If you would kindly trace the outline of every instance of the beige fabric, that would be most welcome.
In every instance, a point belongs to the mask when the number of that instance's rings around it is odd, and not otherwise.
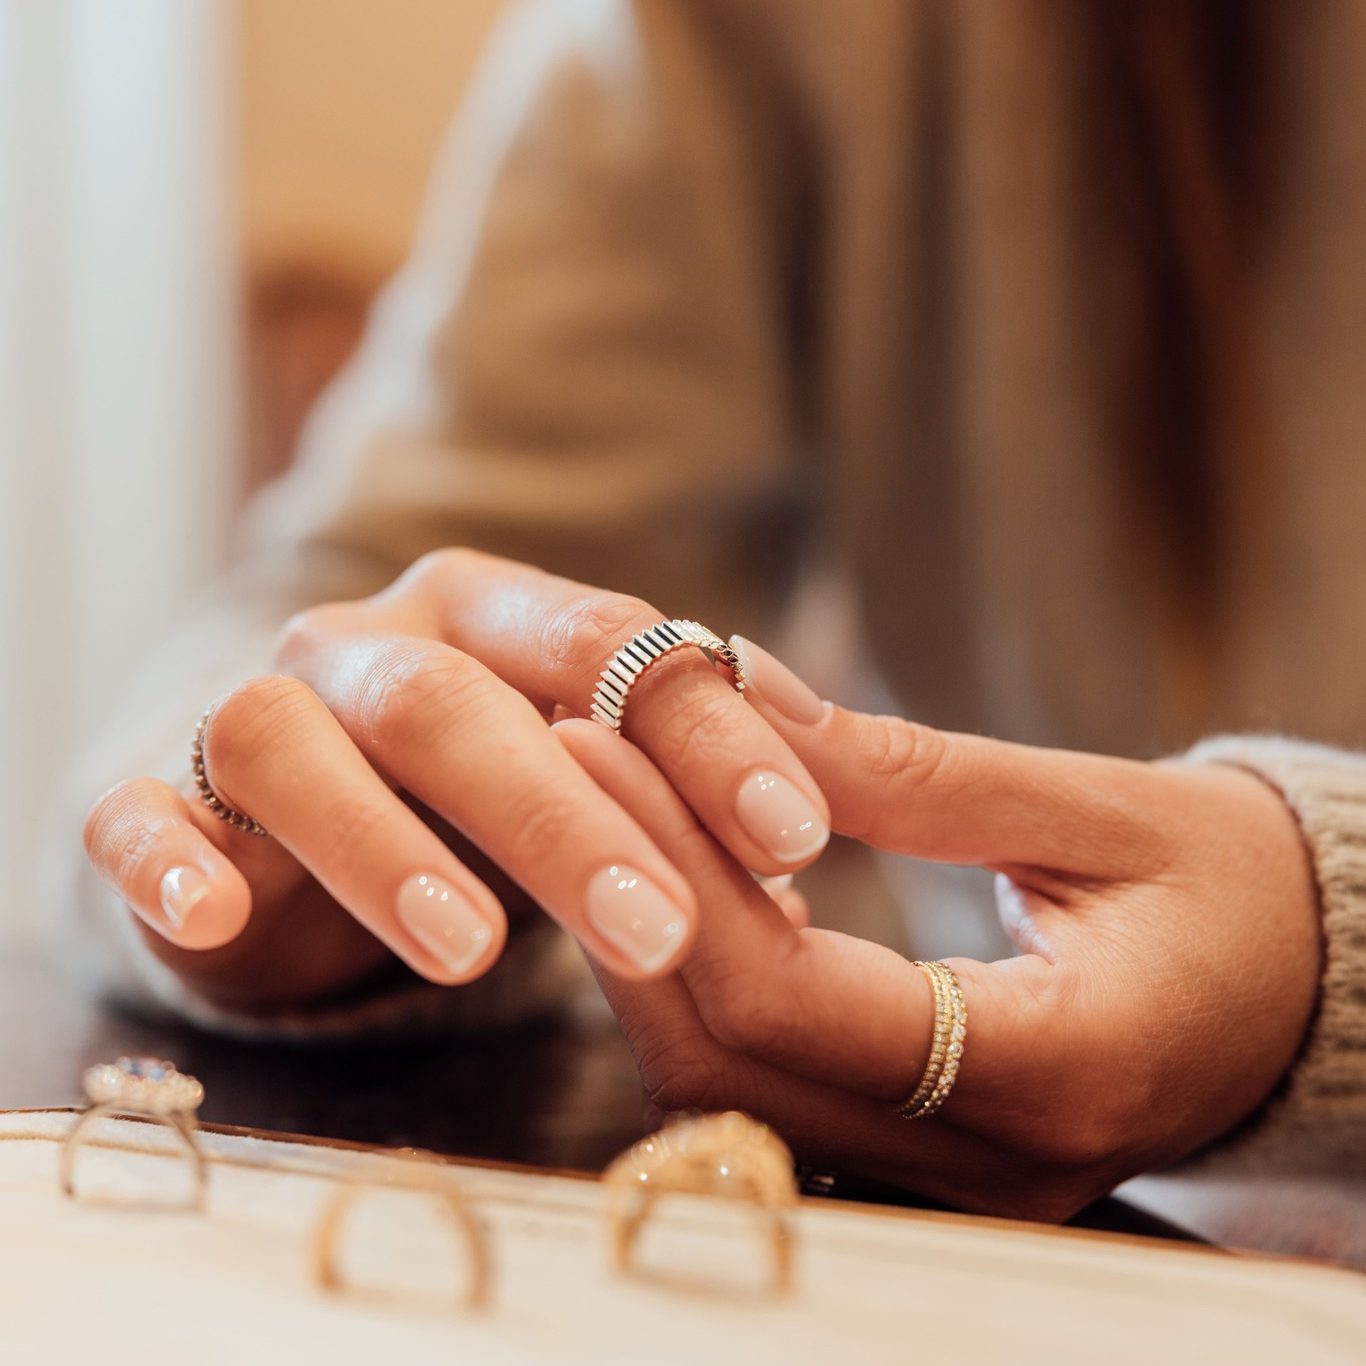
[[[423,551],[452,543],[479,546],[651,599],[660,608],[770,640],[800,567],[829,561],[852,577],[877,662],[903,708],[932,723],[1141,756],[1183,747],[1212,729],[1284,729],[1340,744],[1366,736],[1366,536],[1366,383],[1366,215],[1360,130],[1366,123],[1366,6],[1326,0],[1274,55],[1286,168],[1247,293],[1264,449],[1257,462],[1211,460],[1226,587],[1218,620],[1195,642],[1179,631],[1181,584],[1164,560],[1162,527],[1136,503],[1115,454],[1126,437],[1110,398],[1122,359],[1096,326],[1129,277],[1077,208],[1097,195],[1074,131],[1089,117],[1069,73],[1080,59],[1064,19],[1069,6],[779,0],[564,4],[545,0],[510,20],[449,143],[413,261],[381,300],[362,350],[310,423],[299,469],[254,509],[243,567],[151,673],[127,725],[88,769],[81,791],[142,769],[179,771],[195,713],[228,680],[268,667],[270,631],[295,604],[376,589]],[[126,993],[145,992],[149,978],[125,919],[83,873],[81,943],[95,943]],[[1363,816],[1353,803],[1322,808],[1324,849],[1359,840]],[[1341,890],[1329,933],[1358,936],[1366,893]],[[1363,1008],[1347,996],[1320,1017],[1330,1032]],[[1366,1089],[1358,1064],[1345,1062],[1346,1091]]]
[[[1366,1179],[1366,757],[1272,738],[1221,737],[1201,744],[1190,754],[1191,761],[1229,763],[1253,770],[1281,792],[1298,819],[1310,852],[1320,893],[1324,933],[1324,967],[1319,1008],[1298,1061],[1281,1093],[1240,1132],[1227,1138],[1216,1158],[1223,1171],[1321,1171],[1345,1178]]]

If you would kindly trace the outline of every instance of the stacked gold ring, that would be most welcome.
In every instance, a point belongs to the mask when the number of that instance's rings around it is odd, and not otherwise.
[[[924,973],[931,987],[935,1005],[935,1019],[929,1057],[920,1081],[912,1096],[896,1109],[902,1118],[917,1119],[931,1116],[942,1107],[954,1085],[966,1041],[967,1015],[961,984],[955,973],[940,961],[917,961],[914,965]]]

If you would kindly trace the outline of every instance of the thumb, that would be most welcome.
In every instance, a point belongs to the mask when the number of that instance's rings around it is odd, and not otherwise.
[[[1121,875],[1157,837],[1169,780],[1162,771],[1138,762],[1022,745],[940,730],[896,717],[862,714],[823,702],[772,655],[738,636],[730,642],[742,653],[750,698],[798,755],[827,796],[835,831],[890,851],[947,863],[1045,867],[1085,875]]]

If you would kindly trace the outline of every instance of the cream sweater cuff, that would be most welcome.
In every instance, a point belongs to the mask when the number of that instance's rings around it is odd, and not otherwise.
[[[1277,1093],[1235,1131],[1195,1161],[1203,1169],[1297,1173],[1330,1172],[1338,1176],[1366,1174],[1366,756],[1278,738],[1224,736],[1203,742],[1187,754],[1188,761],[1237,765],[1258,775],[1281,793],[1300,825],[1313,861],[1323,919],[1324,966],[1319,1003],[1299,1058]]]

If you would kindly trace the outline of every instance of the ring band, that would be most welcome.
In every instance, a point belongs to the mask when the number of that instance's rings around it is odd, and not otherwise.
[[[896,1108],[902,1118],[917,1119],[929,1117],[941,1108],[953,1088],[966,1042],[967,1013],[961,984],[956,974],[943,963],[936,961],[916,961],[914,965],[924,973],[930,984],[935,1004],[935,1020],[928,1061],[919,1083],[909,1099]]]
[[[652,664],[670,652],[688,646],[698,647],[715,663],[719,662],[730,670],[736,690],[743,692],[746,686],[743,662],[738,652],[714,632],[694,621],[669,618],[635,635],[618,650],[600,676],[589,709],[593,718],[615,732],[621,732],[623,713],[632,687]]]
[[[387,1188],[426,1193],[439,1203],[451,1226],[466,1246],[469,1262],[469,1278],[462,1298],[469,1309],[479,1309],[490,1300],[491,1260],[486,1233],[456,1184],[418,1164],[425,1155],[413,1150],[403,1150],[400,1155],[415,1163],[409,1168],[381,1170],[373,1174],[361,1170],[339,1186],[323,1208],[314,1237],[315,1270],[321,1286],[336,1293],[356,1290],[344,1274],[341,1256],[343,1233],[352,1210],[364,1195]]]
[[[609,1195],[605,1205],[612,1260],[619,1272],[630,1273],[641,1231],[661,1197],[679,1193],[717,1197],[750,1205],[766,1231],[772,1260],[772,1291],[781,1295],[791,1289],[794,1239],[790,1216],[799,1200],[791,1152],[771,1128],[735,1111],[694,1116],[674,1123],[634,1144],[610,1164],[601,1177]]]
[[[75,1199],[75,1157],[89,1127],[101,1116],[124,1115],[163,1124],[177,1134],[192,1168],[194,1185],[189,1207],[197,1209],[203,1206],[207,1180],[206,1162],[194,1138],[196,1112],[204,1097],[203,1085],[194,1077],[180,1072],[171,1062],[145,1057],[121,1057],[114,1063],[91,1067],[84,1073],[84,1088],[91,1105],[79,1117],[66,1138],[61,1151],[60,1183],[65,1196]]]
[[[213,710],[212,705],[203,715],[196,727],[191,750],[192,770],[194,780],[202,801],[217,816],[231,826],[248,834],[260,837],[268,836],[268,830],[254,819],[246,814],[228,807],[215,792],[207,777],[204,758],[203,743],[208,721]]]

